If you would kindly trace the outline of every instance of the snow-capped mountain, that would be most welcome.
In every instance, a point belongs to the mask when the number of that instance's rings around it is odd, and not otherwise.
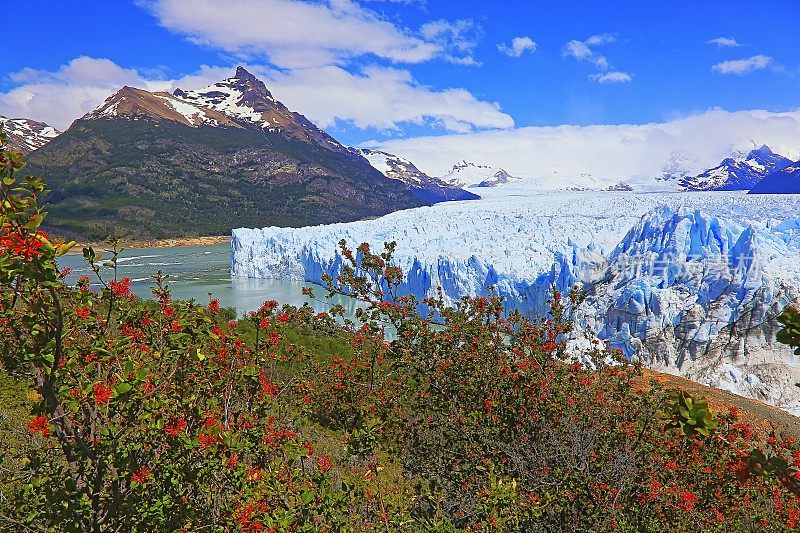
[[[771,173],[784,169],[792,163],[790,159],[775,153],[765,144],[743,156],[738,153],[723,160],[719,165],[693,177],[686,176],[679,182],[683,190],[690,191],[719,191],[750,190],[764,178]]]
[[[461,161],[453,166],[450,172],[439,178],[443,182],[460,187],[493,187],[500,184],[508,183],[519,178],[511,175],[503,169],[486,165],[480,165],[465,161]]]
[[[345,146],[273,98],[263,83],[240,66],[234,76],[199,91],[152,92],[130,87],[122,88],[48,144],[30,154],[29,170],[47,179],[51,190],[47,228],[61,235],[86,239],[104,239],[109,233],[140,238],[227,234],[234,227],[257,225],[300,226],[372,218],[400,209],[430,205],[450,198],[386,177],[353,149]]]
[[[59,131],[45,123],[23,118],[10,119],[0,115],[0,126],[7,135],[7,139],[9,148],[26,154],[42,146],[60,134]]]
[[[410,161],[404,158],[382,151],[366,149],[357,149],[358,153],[368,160],[372,166],[389,178],[400,181],[421,192],[426,192],[441,200],[472,200],[480,198],[479,196],[464,190],[459,187],[430,176],[421,171]]]
[[[242,123],[248,124],[269,132],[281,132],[284,136],[321,145],[330,150],[345,152],[349,149],[317,127],[302,115],[290,110],[283,104],[275,99],[262,81],[240,66],[233,77],[211,85],[203,89],[184,91],[177,88],[172,95],[194,105],[218,111]]]
[[[499,194],[506,188],[498,188],[493,195],[478,202],[440,204],[432,208],[403,210],[372,221],[288,230],[276,228],[234,230],[232,244],[232,273],[237,276],[304,280],[319,283],[323,274],[338,275],[343,264],[335,249],[342,237],[350,243],[398,241],[397,264],[408,274],[401,290],[425,297],[440,287],[451,303],[464,294],[485,295],[490,285],[513,306],[528,314],[544,314],[552,286],[565,290],[578,283],[592,290],[579,319],[582,331],[658,369],[760,399],[800,414],[800,362],[789,348],[775,343],[776,316],[787,303],[800,301],[800,196],[770,197],[732,193],[623,194],[608,192],[539,192]]]
[[[800,160],[786,167],[770,174],[764,178],[750,190],[750,194],[800,194]]]

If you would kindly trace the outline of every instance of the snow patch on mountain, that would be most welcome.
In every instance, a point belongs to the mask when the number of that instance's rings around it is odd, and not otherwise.
[[[465,161],[461,161],[453,166],[450,172],[440,178],[443,182],[460,187],[492,187],[519,179],[501,168],[487,165],[481,165]]]
[[[155,96],[160,99],[168,106],[184,117],[190,124],[196,127],[202,125],[218,126],[220,122],[208,116],[205,109],[182,100],[171,95],[160,94],[156,93]]]
[[[503,187],[481,201],[447,203],[393,213],[375,220],[296,229],[276,228],[234,230],[232,241],[232,273],[236,276],[298,279],[319,283],[323,274],[338,275],[343,260],[336,252],[336,243],[344,237],[349,243],[398,241],[397,264],[408,273],[402,290],[424,297],[440,286],[451,303],[464,294],[485,294],[492,285],[508,304],[530,314],[545,313],[552,286],[565,290],[577,283],[591,288],[589,300],[579,319],[583,331],[662,371],[679,374],[800,412],[800,395],[793,383],[800,380],[800,363],[788,348],[775,344],[775,316],[787,303],[797,300],[800,283],[800,196],[763,197],[738,193],[644,194],[621,192],[579,192],[529,191],[523,195],[518,187]]]
[[[431,180],[432,178],[420,170],[409,160],[386,152],[376,150],[364,149],[357,149],[358,153],[368,160],[371,165],[389,178],[399,180],[409,184],[420,185]]]
[[[273,122],[263,113],[258,112],[247,102],[242,91],[238,90],[234,84],[238,80],[234,77],[217,83],[202,89],[187,91],[176,90],[175,95],[183,100],[193,102],[198,105],[223,112],[230,116],[257,124],[261,127],[267,129],[274,126]],[[272,96],[269,94],[264,96],[272,101]]]

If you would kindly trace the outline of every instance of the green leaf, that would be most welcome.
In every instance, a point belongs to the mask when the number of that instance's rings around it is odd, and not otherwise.
[[[132,390],[133,386],[128,383],[124,382],[121,382],[114,385],[114,390],[117,395],[121,395],[126,393]]]

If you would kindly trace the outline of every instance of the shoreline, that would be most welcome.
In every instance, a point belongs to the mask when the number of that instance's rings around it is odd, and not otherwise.
[[[186,237],[176,238],[141,240],[134,240],[120,239],[121,248],[127,249],[141,249],[171,247],[178,247],[212,245],[223,244],[231,241],[231,235],[218,236]],[[80,242],[68,252],[68,255],[82,254],[82,248],[91,246],[95,249],[106,249],[106,242],[92,242],[86,243]]]

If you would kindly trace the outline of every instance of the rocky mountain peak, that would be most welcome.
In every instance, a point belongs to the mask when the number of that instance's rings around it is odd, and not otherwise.
[[[240,65],[232,77],[199,90],[175,90],[173,95],[188,103],[220,112],[248,127],[254,127],[264,132],[279,133],[285,137],[320,145],[328,149],[340,152],[349,152],[346,148],[303,116],[290,110],[282,103],[274,98],[263,82]]]
[[[234,76],[222,82],[227,85],[240,91],[242,95],[243,100],[257,105],[265,100],[275,106],[275,100],[271,93],[267,88],[263,81],[262,81],[243,67],[239,65]]]

